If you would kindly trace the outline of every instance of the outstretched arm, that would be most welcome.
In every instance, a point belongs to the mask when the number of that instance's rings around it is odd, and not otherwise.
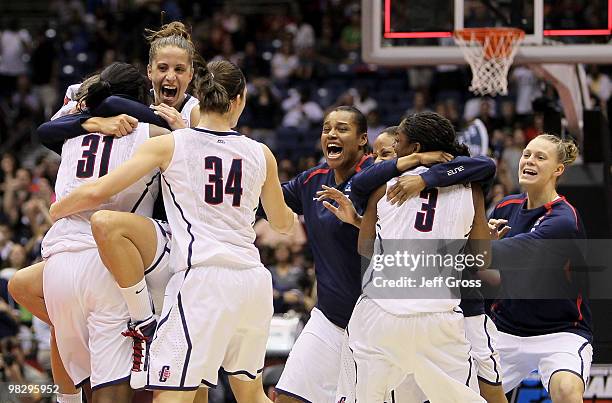
[[[374,244],[376,233],[377,211],[377,203],[384,195],[386,190],[386,186],[382,186],[374,192],[370,197],[361,223],[358,241],[358,250],[359,254],[369,259],[372,255],[374,250]]]
[[[297,215],[289,208],[285,202],[278,175],[276,159],[268,147],[262,144],[263,149],[266,161],[266,178],[262,188],[261,197],[261,202],[269,222],[271,226],[275,231],[286,234],[290,232],[295,222],[297,222]]]
[[[496,169],[494,161],[487,157],[481,156],[472,158],[468,157],[460,156],[447,163],[443,163],[432,166],[428,171],[418,176],[403,176],[388,190],[387,197],[391,204],[402,204],[409,198],[420,193],[424,188],[441,187],[445,187],[468,182],[481,184],[484,189],[487,189],[494,177]]]
[[[36,134],[43,145],[60,154],[62,146],[65,140],[85,134],[94,132],[121,137],[132,132],[139,122],[151,123],[164,128],[169,128],[168,123],[153,112],[150,108],[143,104],[120,96],[111,96],[106,99],[95,110],[65,116],[42,124],[37,130]]]
[[[159,136],[145,141],[131,158],[120,166],[99,179],[82,185],[75,189],[68,195],[52,205],[50,211],[51,216],[54,221],[72,214],[92,209],[96,207],[112,196],[120,192],[133,184],[149,172],[158,167],[165,169],[171,159],[174,151],[174,140],[172,136]]]
[[[393,178],[410,169],[420,165],[429,165],[442,162],[449,161],[453,158],[450,154],[439,151],[433,152],[415,153],[392,160],[384,161],[370,166],[354,176],[352,180],[352,196],[364,200],[368,198],[370,194]]]

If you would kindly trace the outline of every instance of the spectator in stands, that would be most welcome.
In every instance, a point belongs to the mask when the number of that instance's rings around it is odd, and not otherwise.
[[[353,91],[354,106],[361,111],[364,115],[368,115],[373,110],[377,109],[378,105],[376,100],[370,96],[368,88],[363,86],[358,89]]]
[[[589,67],[589,72],[587,79],[590,94],[594,99],[594,103],[599,106],[602,111],[607,111],[607,103],[612,93],[612,83],[608,75],[602,73],[597,65],[593,65]]]
[[[248,82],[257,77],[266,77],[270,75],[270,62],[265,60],[258,51],[255,42],[250,41],[245,44],[244,55],[240,63],[240,67],[245,73]]]
[[[427,99],[425,93],[422,91],[416,91],[413,96],[413,100],[412,104],[413,106],[407,110],[404,116],[405,117],[409,116],[416,113],[425,112],[430,110],[427,105]]]
[[[522,129],[515,129],[512,135],[507,137],[502,156],[502,159],[508,170],[509,177],[510,177],[512,186],[509,190],[512,194],[519,190],[518,172],[519,164],[526,142],[524,133]]]
[[[271,61],[271,68],[272,78],[280,83],[284,84],[288,82],[290,78],[294,75],[298,66],[299,60],[292,47],[292,43],[289,38],[285,38],[282,42],[281,46],[278,52],[275,53]]]
[[[373,109],[366,115],[368,127],[367,129],[368,139],[368,143],[372,146],[374,142],[380,133],[384,130],[385,126],[381,123],[380,114],[377,109]]]
[[[17,80],[19,76],[27,73],[27,65],[26,58],[31,46],[31,37],[27,30],[21,29],[17,18],[11,18],[8,22],[5,30],[0,33],[0,94],[5,95],[13,93],[17,86]]]
[[[361,16],[358,4],[354,4],[347,9],[349,16],[349,23],[342,30],[341,34],[340,45],[345,54],[350,58],[352,53],[359,51],[361,46]]]
[[[32,179],[30,171],[24,168],[20,168],[16,170],[15,177],[6,179],[5,181],[3,201],[3,209],[8,218],[11,225],[16,225],[21,217],[19,210],[19,208],[24,202],[30,198],[31,184]]]
[[[275,260],[275,264],[268,268],[272,275],[272,280],[274,291],[274,309],[275,313],[283,313],[291,310],[300,311],[304,311],[304,294],[301,286],[304,281],[304,273],[302,269],[291,265],[291,253],[287,244],[278,244],[274,254]]]
[[[293,45],[295,49],[299,52],[306,49],[312,49],[315,45],[315,33],[313,27],[308,22],[304,21],[301,14],[297,14],[295,23],[287,27],[288,30],[294,34]]]
[[[307,130],[314,125],[318,125],[323,120],[323,111],[317,103],[311,100],[311,95],[310,88],[305,87],[297,91],[290,91],[290,97],[282,102],[282,107],[285,112],[282,122],[283,127],[293,127],[302,130]]]

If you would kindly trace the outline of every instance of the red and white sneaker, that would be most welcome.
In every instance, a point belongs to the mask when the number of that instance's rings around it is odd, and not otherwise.
[[[137,390],[142,389],[146,386],[149,360],[149,350],[157,324],[157,317],[154,315],[146,320],[132,323],[128,323],[128,330],[122,333],[123,336],[132,337],[133,341],[133,364],[131,372],[130,383],[131,388]]]

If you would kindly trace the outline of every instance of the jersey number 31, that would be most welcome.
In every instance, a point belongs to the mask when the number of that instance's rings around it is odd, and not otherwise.
[[[98,177],[102,177],[108,173],[110,157],[114,138],[113,136],[102,136],[95,134],[91,134],[83,137],[82,145],[85,149],[83,150],[82,157],[77,163],[76,178],[88,178],[92,177],[94,172],[97,156],[100,140],[102,140],[103,144],[99,166]]]

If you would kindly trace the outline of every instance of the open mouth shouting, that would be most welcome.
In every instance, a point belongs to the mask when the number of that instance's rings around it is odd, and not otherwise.
[[[163,102],[172,106],[175,102],[178,94],[178,87],[169,85],[162,85],[161,88],[161,94],[162,102]]]
[[[329,160],[337,160],[341,158],[342,156],[343,151],[343,147],[339,143],[331,142],[329,143],[328,143],[326,148],[328,161]]]

